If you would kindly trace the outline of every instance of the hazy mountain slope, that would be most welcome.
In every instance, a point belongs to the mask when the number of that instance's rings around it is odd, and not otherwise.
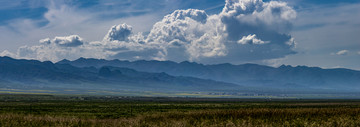
[[[306,90],[310,88],[315,89],[333,90],[356,91],[360,89],[360,72],[358,71],[347,69],[324,69],[316,67],[311,67],[301,66],[293,67],[284,65],[277,68],[254,64],[249,64],[237,65],[227,64],[205,65],[192,62],[183,62],[179,63],[168,61],[146,61],[142,60],[133,62],[116,60],[101,60],[80,58],[80,59],[73,61],[64,60],[57,63],[65,63],[80,67],[88,67],[92,66],[98,68],[104,66],[110,66],[131,68],[138,71],[153,72],[163,72],[177,76],[188,76],[206,79],[210,79],[219,81],[228,82],[250,87],[259,87],[265,89],[270,89],[274,88],[287,89],[294,88],[292,89]]]
[[[168,61],[134,61],[134,62],[114,60],[110,61],[105,60],[87,59],[81,59],[73,61],[61,61],[55,64],[50,62],[42,62],[34,60],[19,60],[6,57],[0,57],[0,86],[3,88],[28,88],[32,87],[37,88],[61,88],[94,89],[126,90],[149,91],[165,91],[169,92],[174,91],[204,91],[249,92],[292,93],[309,93],[358,92],[360,87],[360,71],[345,69],[324,69],[316,67],[296,66],[298,67],[284,66],[284,65],[277,68],[254,64],[233,65],[229,64],[206,65],[189,62],[183,62],[179,63]]]
[[[0,83],[3,86],[12,86],[8,84],[15,84],[30,87],[30,86],[37,87],[75,88],[90,89],[121,89],[145,91],[146,90],[179,91],[206,91],[231,90],[243,88],[238,85],[210,80],[206,80],[197,78],[185,77],[179,76],[181,77],[172,76],[165,73],[157,73],[139,72],[135,70],[126,68],[111,67],[93,68],[89,67],[83,68],[75,67],[68,64],[54,64],[50,62],[42,62],[34,60],[18,60],[7,57],[0,57]]]

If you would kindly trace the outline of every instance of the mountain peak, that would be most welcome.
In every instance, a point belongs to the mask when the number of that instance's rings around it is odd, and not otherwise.
[[[62,64],[66,63],[70,63],[71,61],[67,59],[63,59],[63,60],[56,62]]]
[[[282,64],[282,65],[277,68],[293,68],[291,67],[293,66],[289,65]]]
[[[183,61],[178,64],[180,64],[193,65],[203,65],[195,62],[193,62],[187,61]]]
[[[82,57],[81,57],[75,60],[76,61],[84,61],[89,59]]]

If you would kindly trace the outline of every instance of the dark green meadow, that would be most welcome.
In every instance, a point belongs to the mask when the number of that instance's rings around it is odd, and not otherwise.
[[[6,95],[0,95],[0,126],[85,126],[157,126],[161,127],[172,126],[223,126],[227,127],[242,126],[326,126],[360,126],[360,100],[300,100],[278,99],[274,100],[266,99],[240,99],[218,98],[177,98],[155,97],[129,97],[107,96],[77,96],[45,95]]]

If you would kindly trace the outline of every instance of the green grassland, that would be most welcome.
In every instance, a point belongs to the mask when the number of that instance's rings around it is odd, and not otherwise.
[[[273,99],[247,99],[225,98],[196,98],[174,97],[137,97],[115,96],[77,96],[55,95],[16,95],[4,94],[0,96],[0,126],[93,126],[156,126],[160,127],[173,126],[181,127],[194,126],[224,126],[228,127],[245,126],[327,126],[360,126],[360,100],[327,100]]]

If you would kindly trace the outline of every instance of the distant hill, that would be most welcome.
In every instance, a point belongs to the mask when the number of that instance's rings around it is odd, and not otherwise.
[[[228,63],[211,65],[205,65],[193,62],[189,62],[185,61],[180,63],[169,61],[148,61],[142,60],[130,62],[130,61],[96,59],[95,59],[80,58],[74,61],[64,60],[60,61],[56,64],[69,64],[78,67],[92,67],[99,68],[106,66],[129,68],[144,72],[159,73],[164,72],[170,75],[179,76],[186,76],[204,79],[208,79],[236,84],[247,87],[259,89],[264,91],[273,89],[283,91],[292,91],[294,90],[306,92],[310,91],[317,92],[356,92],[360,90],[360,71],[340,68],[336,69],[324,69],[317,67],[297,66],[295,67],[283,65],[277,68],[262,65],[252,64],[233,65]]]
[[[125,90],[148,91],[165,91],[169,92],[174,91],[219,91],[240,90],[245,88],[235,84],[197,78],[180,76],[172,76],[165,73],[158,73],[140,72],[133,69],[116,67],[104,66],[99,68],[89,67],[78,67],[62,63],[42,62],[34,60],[19,60],[8,57],[0,57],[0,87],[9,89],[16,88],[22,88],[37,89],[41,88],[58,89],[81,89],[88,90],[86,89],[109,90]]]

